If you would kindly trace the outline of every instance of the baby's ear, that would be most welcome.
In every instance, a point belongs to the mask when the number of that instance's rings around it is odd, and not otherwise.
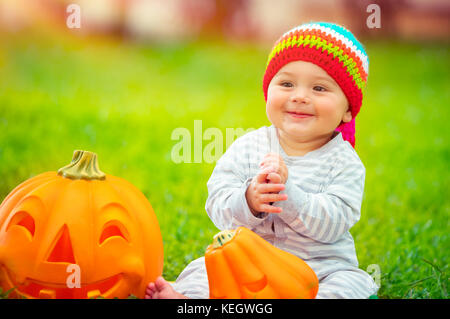
[[[351,121],[352,119],[351,111],[350,110],[348,111],[343,115],[342,122],[347,123]]]

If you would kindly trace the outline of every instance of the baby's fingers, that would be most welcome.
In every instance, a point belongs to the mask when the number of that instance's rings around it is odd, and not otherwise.
[[[260,164],[258,165],[263,166],[270,164],[274,164],[279,165],[282,161],[283,163],[283,159],[279,154],[273,153],[268,153],[270,154],[266,154],[266,155],[260,163]]]
[[[262,204],[258,210],[258,211],[262,212],[271,213],[280,213],[282,212],[282,208],[266,204]]]
[[[261,200],[263,203],[267,203],[268,202],[272,203],[276,201],[282,201],[287,200],[288,196],[287,194],[265,194],[261,195]]]
[[[277,184],[281,183],[281,179],[282,181],[280,174],[276,173],[269,173],[266,178],[269,183],[273,183]]]
[[[258,192],[263,193],[268,193],[275,192],[277,193],[285,189],[285,185],[283,184],[279,184],[265,183],[267,184],[262,184],[258,185],[258,189],[257,187]]]
[[[256,181],[261,184],[266,182],[267,175],[272,172],[274,171],[272,167],[266,167],[260,171],[256,177]]]

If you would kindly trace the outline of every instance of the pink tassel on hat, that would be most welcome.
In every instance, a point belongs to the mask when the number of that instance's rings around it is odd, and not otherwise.
[[[342,135],[344,140],[348,141],[354,148],[355,146],[355,118],[351,118],[353,119],[349,122],[339,125],[335,130],[341,132]]]

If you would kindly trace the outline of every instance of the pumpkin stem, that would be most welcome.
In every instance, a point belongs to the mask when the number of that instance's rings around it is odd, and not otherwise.
[[[105,179],[106,175],[99,168],[97,160],[97,154],[88,151],[76,150],[73,155],[72,162],[58,170],[58,175],[62,175],[60,176],[71,179],[77,179],[94,180],[96,179],[101,180]]]
[[[214,249],[222,246],[231,240],[234,236],[236,232],[236,230],[225,230],[218,233],[213,237],[213,241],[212,246]]]

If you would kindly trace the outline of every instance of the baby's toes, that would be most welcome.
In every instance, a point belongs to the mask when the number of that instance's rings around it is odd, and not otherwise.
[[[150,296],[156,292],[156,288],[154,283],[152,281],[151,284],[150,282],[146,288],[145,294]]]
[[[144,298],[147,299],[152,299],[152,296],[153,292],[149,289],[147,288],[145,292]]]
[[[151,282],[147,285],[146,290],[147,291],[153,291],[155,290],[155,286],[154,282]]]

